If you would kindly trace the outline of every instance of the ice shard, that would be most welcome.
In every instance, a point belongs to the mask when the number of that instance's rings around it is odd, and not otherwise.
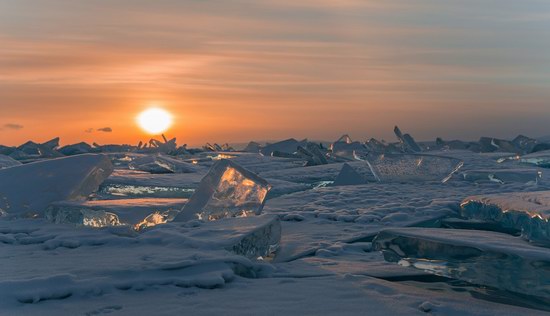
[[[365,184],[369,182],[366,177],[357,171],[347,163],[344,163],[340,172],[334,181],[331,186],[357,185]]]
[[[71,211],[48,208],[45,213],[45,217],[50,221],[57,224],[71,224],[79,226],[83,226],[98,227],[117,226],[121,224],[117,215],[112,213],[99,210],[93,210],[81,209],[77,211]]]
[[[0,153],[0,169],[21,165],[21,162],[18,161],[8,156],[2,155]]]
[[[504,228],[521,231],[522,237],[532,242],[550,248],[550,191],[538,191],[536,192],[520,192],[488,195],[474,196],[466,198],[461,205],[461,212],[464,217],[474,219],[494,222],[499,224]]]
[[[518,238],[505,234],[493,232],[469,230],[417,228],[395,228],[381,231],[373,241],[374,248],[382,251],[386,260],[399,263],[405,266],[410,266],[439,275],[468,282],[546,299],[550,299],[550,289],[549,285],[550,275],[550,249],[534,246]]]
[[[479,182],[488,181],[502,184],[515,182],[520,183],[528,183],[537,184],[542,178],[542,172],[536,169],[471,169],[473,170],[468,170],[461,173],[465,181]]]
[[[260,214],[264,206],[265,198],[271,187],[266,181],[255,174],[245,169],[239,165],[229,160],[221,159],[212,166],[208,173],[201,181],[197,189],[175,220],[184,221],[195,219],[214,220],[226,217],[257,215]]]
[[[46,218],[56,223],[66,223],[84,226],[102,227],[107,226],[127,225],[132,227],[137,230],[172,221],[174,217],[178,214],[187,201],[187,199],[143,198],[136,198],[134,199],[104,200],[76,201],[64,201],[52,203],[46,210]]]
[[[109,176],[113,169],[110,159],[104,155],[87,154],[31,163],[0,170],[0,209],[11,215],[36,217],[42,215],[48,205],[54,201],[67,200],[84,200],[93,192],[97,190],[102,181]]]
[[[367,162],[375,178],[379,181],[385,182],[430,181],[438,181],[445,182],[449,180],[453,174],[459,170],[464,163],[459,159],[441,156],[418,154],[369,154],[367,157]]]
[[[178,160],[174,158],[168,157],[164,155],[159,154],[157,155],[151,155],[141,156],[134,159],[129,164],[129,168],[133,170],[137,170],[151,173],[155,174],[170,173],[191,173],[196,172],[199,168],[195,165]]]

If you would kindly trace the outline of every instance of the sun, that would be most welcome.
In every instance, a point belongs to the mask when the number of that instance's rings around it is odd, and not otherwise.
[[[145,131],[150,134],[154,134],[158,135],[166,131],[172,124],[172,115],[168,112],[160,108],[150,108],[140,113],[137,117],[137,122],[140,127]]]

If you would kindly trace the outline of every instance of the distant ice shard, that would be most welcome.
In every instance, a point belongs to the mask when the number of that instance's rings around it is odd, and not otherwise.
[[[523,135],[519,135],[511,141],[523,154],[531,153],[536,146],[537,146],[538,142],[537,140]]]
[[[21,162],[18,161],[8,156],[2,155],[0,153],[0,169],[21,165]]]
[[[18,160],[32,159],[43,158],[51,158],[62,157],[63,155],[54,149],[58,146],[59,139],[55,138],[45,143],[41,144],[29,141],[19,146],[10,156],[11,157]]]
[[[267,145],[259,151],[265,156],[271,156],[273,152],[277,151],[289,154],[294,154],[297,150],[299,146],[305,146],[308,140],[298,141],[292,138],[285,140]]]
[[[378,181],[387,182],[412,181],[438,181],[445,182],[449,180],[453,174],[459,170],[464,163],[459,159],[441,156],[418,154],[369,154],[367,157],[367,162],[373,174]]]
[[[151,173],[155,174],[170,173],[192,173],[197,171],[198,167],[192,164],[181,161],[161,154],[155,155],[149,155],[137,157],[133,161],[129,163],[129,168],[133,170],[137,170]]]
[[[341,136],[336,142],[343,142],[349,144],[351,144],[353,142],[351,138],[348,134],[345,134]]]
[[[197,189],[176,219],[178,221],[185,221],[193,219],[214,220],[226,217],[245,216],[260,214],[264,206],[265,198],[271,187],[266,181],[255,174],[245,169],[234,162],[225,159],[221,159],[213,165],[208,173],[201,181]]]
[[[404,147],[405,151],[408,152],[421,152],[422,150],[411,135],[409,134],[403,134],[397,125],[396,127],[395,125],[394,132],[395,134]]]
[[[81,154],[92,153],[94,150],[91,145],[88,144],[84,142],[79,143],[65,146],[59,149],[59,151],[63,154],[68,156],[77,155]]]
[[[542,172],[536,169],[471,169],[461,173],[466,181],[478,182],[487,181],[496,182],[501,184],[514,182],[523,183],[531,183],[536,184],[541,180],[542,176]]]
[[[504,228],[521,231],[522,237],[537,244],[550,248],[550,191],[538,191],[536,192],[519,192],[488,195],[474,196],[466,198],[461,205],[461,212],[464,217],[473,219],[489,221],[497,223]]]
[[[331,186],[357,185],[369,183],[366,178],[347,163],[344,163],[340,172],[336,178]]]
[[[49,204],[55,201],[66,200],[84,200],[93,192],[97,190],[102,181],[109,176],[113,169],[110,159],[103,155],[86,154],[82,155],[37,162],[0,170],[0,209],[11,215],[28,216],[32,217],[41,216]]]
[[[261,149],[261,145],[259,143],[251,141],[252,142],[249,142],[247,146],[243,149],[244,152],[259,153]]]
[[[550,289],[548,281],[550,277],[550,249],[533,246],[518,238],[505,234],[485,231],[444,229],[416,228],[395,228],[381,231],[373,241],[373,248],[382,251],[386,260],[406,266],[411,266],[438,275],[461,280],[471,283],[538,297],[546,300],[550,299]]]

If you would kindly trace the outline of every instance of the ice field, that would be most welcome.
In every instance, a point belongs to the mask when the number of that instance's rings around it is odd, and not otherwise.
[[[510,141],[484,137],[474,142],[452,141],[418,142],[395,127],[397,142],[389,143],[377,140],[354,141],[347,135],[330,144],[291,139],[269,144],[252,143],[239,151],[228,145],[208,144],[202,148],[178,147],[175,139],[153,140],[145,145],[91,145],[83,143],[59,147],[59,138],[43,144],[30,142],[17,147],[0,146],[0,314],[5,315],[175,315],[293,315],[316,314],[341,315],[542,315],[550,313],[550,144],[523,136]]]

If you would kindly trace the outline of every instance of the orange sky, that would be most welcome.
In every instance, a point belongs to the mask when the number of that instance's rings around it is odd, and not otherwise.
[[[536,136],[550,134],[547,124],[550,118],[550,42],[542,39],[550,39],[550,3],[543,1],[456,1],[400,0],[388,4],[372,0],[320,1],[304,0],[169,1],[119,0],[108,1],[0,0],[0,144],[16,145],[27,140],[44,141],[59,135],[64,144],[82,141],[104,143],[134,143],[149,138],[135,124],[135,116],[148,106],[161,106],[175,114],[175,123],[166,136],[177,137],[180,144],[198,145],[207,142],[240,142],[291,137],[334,140],[345,132],[360,140],[372,137],[391,139],[393,125],[398,124],[419,139],[433,139],[437,136],[472,139],[482,135],[508,137],[521,133]],[[113,128],[111,134],[96,130],[105,127]]]

